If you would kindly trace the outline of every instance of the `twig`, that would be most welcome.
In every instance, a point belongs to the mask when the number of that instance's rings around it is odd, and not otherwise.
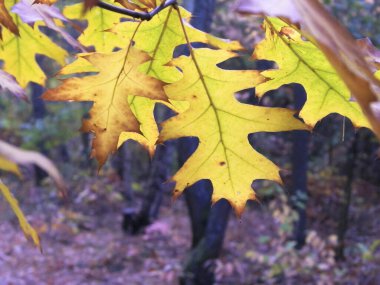
[[[97,6],[106,10],[107,10],[122,14],[143,20],[147,20],[147,21],[151,20],[154,16],[166,8],[170,6],[175,5],[177,4],[177,0],[167,0],[161,4],[162,5],[156,7],[156,8],[149,12],[138,12],[136,11],[123,8],[109,4],[100,0],[99,0]]]

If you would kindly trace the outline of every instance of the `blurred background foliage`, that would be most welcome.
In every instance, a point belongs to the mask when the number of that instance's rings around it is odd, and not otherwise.
[[[90,104],[74,103],[70,104],[43,102],[39,98],[43,90],[30,85],[27,90],[31,102],[27,103],[5,96],[0,96],[0,138],[13,144],[46,153],[60,166],[70,186],[69,203],[65,205],[51,187],[51,183],[32,169],[23,169],[25,179],[23,185],[10,175],[5,178],[11,189],[22,189],[15,193],[24,209],[47,243],[47,256],[54,256],[54,250],[73,261],[70,265],[65,260],[61,270],[57,264],[58,255],[48,260],[61,279],[69,272],[84,284],[98,279],[102,282],[128,279],[133,284],[157,284],[157,278],[167,284],[174,284],[181,273],[181,266],[191,239],[184,201],[170,203],[170,184],[164,184],[161,196],[154,196],[153,200],[161,207],[160,218],[139,237],[127,237],[120,235],[121,213],[126,210],[132,212],[141,207],[149,195],[149,188],[152,183],[152,169],[155,163],[139,145],[129,141],[97,176],[96,163],[89,162],[91,136],[79,133],[81,121],[86,115]],[[380,213],[380,177],[379,144],[369,130],[354,130],[350,123],[337,115],[331,115],[316,126],[308,145],[308,197],[297,197],[297,201],[308,201],[296,207],[305,209],[308,221],[305,243],[301,250],[297,250],[294,233],[299,215],[292,203],[289,187],[292,170],[292,134],[256,134],[249,139],[257,149],[283,168],[284,187],[265,181],[255,183],[260,203],[250,203],[242,222],[232,216],[227,232],[224,250],[215,265],[216,280],[222,284],[356,284],[369,285],[380,284],[380,223],[377,218]],[[217,0],[211,34],[241,42],[246,49],[238,59],[225,63],[223,67],[232,69],[267,68],[272,64],[267,62],[256,63],[250,57],[253,47],[263,36],[260,17],[240,17],[233,12],[235,2],[230,0]],[[25,284],[19,280],[32,280],[30,284],[38,284],[39,276],[51,275],[47,272],[29,276],[30,268],[38,272],[34,264],[45,266],[41,258],[31,257],[31,262],[22,259],[23,255],[34,256],[33,250],[20,239],[18,229],[11,229],[8,224],[17,225],[11,215],[1,215],[0,232],[5,234],[3,242],[17,243],[19,250],[5,244],[0,246],[6,254],[0,254],[0,276],[14,284]],[[356,38],[369,37],[375,45],[380,45],[380,0],[375,0],[325,1],[327,6],[345,26],[349,28]],[[253,96],[253,89],[236,95],[241,102],[296,109],[293,86],[285,86],[278,91],[271,92],[259,101]],[[346,259],[336,260],[336,250],[339,240],[340,211],[348,186],[352,191],[344,248]],[[169,154],[159,167],[168,169],[167,180],[178,166],[176,141],[165,147]],[[47,59],[41,57],[40,64],[51,78],[60,68]],[[159,121],[168,115],[163,106],[157,106],[156,114]],[[356,153],[353,165],[348,164],[353,147]],[[16,261],[18,268],[11,277],[8,273]],[[49,79],[48,86],[59,84],[55,79]],[[194,1],[183,1],[191,8]],[[69,2],[59,0],[61,7]],[[58,35],[56,41],[65,45]],[[0,209],[3,214],[5,206],[1,204]]]

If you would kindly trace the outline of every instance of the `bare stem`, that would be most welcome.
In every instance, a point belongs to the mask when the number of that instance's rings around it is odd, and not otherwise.
[[[150,20],[157,14],[166,8],[170,6],[178,5],[177,4],[177,0],[167,0],[161,4],[162,5],[156,7],[156,8],[149,12],[139,12],[116,6],[113,5],[99,0],[97,6],[106,10],[112,11],[121,14],[129,16],[135,18],[148,21]]]

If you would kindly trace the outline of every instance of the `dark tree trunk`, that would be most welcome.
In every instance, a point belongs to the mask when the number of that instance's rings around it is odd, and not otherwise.
[[[192,248],[196,247],[205,234],[210,212],[212,187],[209,181],[200,181],[185,190],[185,197],[190,219],[191,223],[192,235]],[[197,145],[196,139],[192,138],[183,138],[179,140],[178,147],[178,155],[179,165],[182,166],[185,162],[196,149]]]
[[[308,131],[293,131],[293,144],[292,169],[291,202],[298,214],[299,218],[294,227],[294,238],[296,242],[296,248],[300,249],[304,246],[306,237],[306,232],[307,220],[306,209],[308,198],[307,180],[308,160],[308,153],[310,134]],[[306,99],[306,95],[304,89],[299,85],[293,85],[293,87],[295,98],[295,106],[297,110],[301,109]]]
[[[156,157],[153,159],[148,179],[148,184],[147,186],[149,190],[148,197],[144,200],[139,214],[139,218],[143,220],[148,220],[149,224],[158,217],[162,199],[164,191],[169,188],[169,185],[165,183],[168,179],[170,174],[170,169],[168,166],[172,164],[173,159],[174,145],[170,142],[163,145],[158,145],[156,152]]]
[[[144,185],[146,194],[142,201],[141,207],[138,209],[129,204],[124,210],[122,227],[124,231],[134,234],[138,234],[143,229],[157,219],[163,196],[165,189],[169,190],[170,185],[166,183],[170,174],[170,165],[172,165],[173,160],[174,146],[172,142],[168,142],[164,145],[158,145],[154,156],[149,167],[149,172],[147,176],[147,181]],[[165,109],[155,108],[155,118],[161,120],[166,120],[172,115],[172,111]],[[128,161],[124,160],[124,162],[130,171],[131,163],[131,158],[130,155]],[[127,203],[132,200],[131,192],[129,196],[126,197]],[[130,187],[132,181],[130,181],[126,187]]]
[[[352,184],[354,180],[354,174],[358,152],[359,136],[358,132],[356,132],[350,143],[351,143],[346,155],[346,164],[345,168],[346,180],[345,186],[343,190],[343,194],[341,198],[341,203],[338,216],[338,230],[337,228],[338,243],[335,251],[337,260],[344,260],[345,258],[344,252],[345,246],[345,236],[349,226],[349,210],[351,202],[352,188]]]
[[[67,163],[70,162],[70,153],[65,143],[61,143],[59,146],[59,152],[60,156],[62,159],[62,161]]]
[[[46,116],[46,108],[45,103],[41,97],[44,91],[44,88],[40,85],[35,83],[31,83],[32,95],[31,93],[32,101],[32,107],[33,117],[35,120],[42,119]]]
[[[35,83],[31,83],[31,88],[32,92],[31,94],[32,112],[33,120],[36,122],[40,120],[43,120],[46,115],[46,108],[45,103],[41,97],[44,91],[44,88],[40,85]],[[47,175],[45,171],[44,171],[40,168],[36,166],[35,167],[35,180],[37,185],[40,185],[42,181]],[[48,152],[46,148],[44,140],[42,140],[38,142],[38,148],[40,152],[48,156]]]
[[[126,207],[123,214],[123,228],[127,233],[137,234],[144,228],[153,222],[158,216],[164,191],[169,186],[165,183],[169,176],[169,169],[168,165],[170,165],[172,161],[171,153],[173,153],[172,144],[168,142],[168,144],[158,146],[150,167],[149,174],[146,186],[147,193],[142,202],[141,208],[137,211],[134,207]]]
[[[131,175],[132,165],[132,158],[131,151],[128,145],[128,141],[120,147],[115,155],[112,160],[112,166],[116,171],[118,176],[121,180],[123,189],[122,194],[127,201],[132,201],[133,197],[132,189],[131,184],[132,186],[132,179]]]
[[[214,284],[215,280],[214,272],[215,268],[215,259],[218,258],[223,245],[224,237],[228,222],[229,213],[231,208],[227,201],[223,200],[218,202],[210,209],[210,203],[205,207],[193,207],[199,204],[192,204],[192,208],[189,207],[189,213],[192,210],[199,210],[203,213],[208,213],[207,217],[198,217],[199,220],[192,219],[193,239],[193,243],[191,251],[187,255],[183,268],[183,274],[180,281],[181,285],[210,285]],[[193,191],[194,192],[198,190],[196,186],[191,189],[186,190],[189,191]],[[199,199],[205,200],[207,194],[210,197],[208,193],[203,193],[204,196]],[[186,199],[190,196],[187,191]],[[200,224],[195,224],[197,220]],[[194,203],[199,201],[193,201]],[[192,212],[194,215],[195,211]]]
[[[121,176],[123,189],[124,189],[123,194],[125,198],[128,202],[132,203],[133,199],[132,182],[132,174],[131,176],[132,168],[132,152],[130,148],[129,148],[127,144],[125,144],[120,147],[119,151],[121,160],[120,163],[119,176]]]
[[[183,269],[183,273],[180,279],[181,285],[211,285],[215,283],[214,270],[214,260],[219,256],[223,243],[225,231],[227,226],[229,213],[231,208],[227,201],[220,201],[211,208],[211,194],[212,190],[211,183],[207,181],[201,181],[186,189],[185,196],[189,214],[193,236],[192,241],[192,248],[186,258]],[[199,0],[194,2],[192,25],[201,30],[209,32],[212,21],[212,17],[215,6],[215,0]],[[197,148],[197,143],[195,139],[191,138],[184,138],[179,141],[178,153],[179,159],[179,165],[182,165]]]

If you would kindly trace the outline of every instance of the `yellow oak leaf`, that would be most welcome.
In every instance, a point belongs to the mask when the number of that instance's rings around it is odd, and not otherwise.
[[[119,137],[122,132],[127,132],[131,138],[139,142],[149,148],[144,137],[141,133],[139,122],[133,114],[128,101],[128,96],[143,96],[155,100],[168,101],[163,89],[164,83],[139,71],[139,66],[150,59],[149,55],[131,46],[127,49],[125,49],[112,53],[96,53],[84,55],[83,58],[93,65],[100,72],[96,75],[92,75],[81,78],[71,78],[64,80],[62,84],[56,88],[48,90],[43,96],[44,99],[58,101],[92,101],[94,104],[90,112],[90,119],[84,120],[82,130],[86,132],[91,132],[95,133],[95,137],[93,141],[93,155],[98,161],[101,167],[104,164],[108,156],[116,150]]]
[[[37,63],[35,58],[36,54],[41,54],[51,58],[63,65],[67,52],[63,49],[54,43],[46,36],[40,32],[37,25],[33,28],[21,21],[18,16],[14,15],[13,19],[17,25],[20,33],[19,37],[7,30],[3,30],[3,40],[0,44],[0,59],[4,61],[4,70],[15,77],[19,83],[21,87],[25,88],[29,82],[34,82],[43,85],[46,78],[46,76]],[[8,0],[5,4],[9,7],[16,3],[16,1]]]
[[[85,46],[94,46],[95,50],[99,52],[112,52],[115,47],[126,47],[129,43],[112,33],[105,31],[111,28],[123,18],[128,17],[123,15],[103,9],[95,7],[83,14],[83,3],[78,3],[80,4],[71,5],[64,8],[63,13],[67,18],[72,19],[86,20],[88,22],[88,26],[83,32],[77,40]]]
[[[331,113],[337,113],[350,119],[356,127],[370,127],[369,123],[362,111],[358,103],[353,101],[351,97],[351,92],[320,49],[311,42],[303,40],[300,33],[283,21],[277,18],[266,18],[264,25],[266,35],[265,39],[256,46],[254,56],[257,59],[264,59],[274,61],[278,64],[278,69],[268,70],[261,73],[267,80],[256,87],[257,96],[263,96],[267,91],[274,90],[286,84],[297,83],[303,85],[307,94],[307,100],[299,115],[308,125],[314,127],[316,123]]]
[[[77,58],[72,62],[71,63],[66,65],[59,71],[57,75],[69,75],[85,73],[95,73],[100,71],[99,69],[92,65],[89,61],[85,59],[85,57],[91,55],[91,53],[81,53],[76,55]]]
[[[156,102],[161,103],[178,112],[185,110],[188,106],[187,102],[174,102],[174,104],[170,104],[169,102],[160,100],[153,100],[139,96],[128,96],[128,101],[132,111],[140,124],[140,129],[144,137],[140,143],[147,147],[150,154],[153,154],[156,148],[156,144],[158,137],[158,128],[153,113]],[[62,68],[58,74],[59,75],[65,75],[82,74],[96,72],[100,71],[88,61],[85,58],[87,54],[78,54],[76,60]],[[130,132],[122,132],[119,138],[118,147],[127,141],[134,138],[135,134]],[[175,67],[173,71],[177,77],[181,74]],[[139,68],[140,71],[146,70],[143,63]],[[148,61],[152,63],[152,60]]]
[[[40,241],[38,234],[34,228],[30,225],[20,208],[17,201],[10,191],[9,188],[0,180],[0,192],[11,207],[13,211],[17,217],[21,228],[27,238],[32,240],[35,245],[41,250],[41,246]]]
[[[133,39],[135,43],[135,47],[148,53],[153,58],[142,65],[140,70],[147,74],[167,83],[173,83],[181,79],[182,74],[176,67],[165,65],[172,59],[175,48],[186,43],[186,39],[182,31],[181,22],[183,20],[185,24],[185,28],[191,42],[198,42],[207,43],[219,48],[230,50],[238,50],[243,48],[238,42],[218,38],[210,35],[191,26],[189,22],[192,14],[180,7],[180,15],[173,7],[169,7],[149,21],[139,22],[124,22],[116,25],[110,31],[120,37],[124,42],[128,42]],[[141,97],[134,97],[130,102],[132,110],[142,126],[143,135],[148,139],[153,149],[158,137],[158,130],[153,113],[154,107],[157,102]],[[166,106],[178,112],[184,111],[189,106],[183,102],[171,100],[170,104]],[[128,135],[123,133],[120,137],[119,145],[129,139]],[[139,107],[144,105],[144,109]]]
[[[181,69],[184,75],[181,80],[165,87],[168,97],[175,100],[186,99],[190,104],[189,109],[163,123],[159,142],[184,137],[199,137],[199,146],[194,153],[172,179],[176,183],[174,193],[176,197],[188,187],[200,180],[205,179],[210,180],[213,186],[212,202],[214,203],[221,199],[228,200],[239,216],[242,212],[247,200],[255,199],[255,194],[251,187],[253,181],[259,179],[266,179],[280,182],[279,170],[277,166],[252,148],[248,139],[249,134],[259,132],[270,132],[287,131],[307,128],[303,123],[295,118],[293,111],[281,108],[269,108],[239,103],[234,96],[236,92],[249,88],[263,81],[263,79],[257,71],[227,70],[219,68],[217,64],[236,56],[234,53],[222,50],[200,49],[192,49],[191,56],[182,56],[171,63]]]

